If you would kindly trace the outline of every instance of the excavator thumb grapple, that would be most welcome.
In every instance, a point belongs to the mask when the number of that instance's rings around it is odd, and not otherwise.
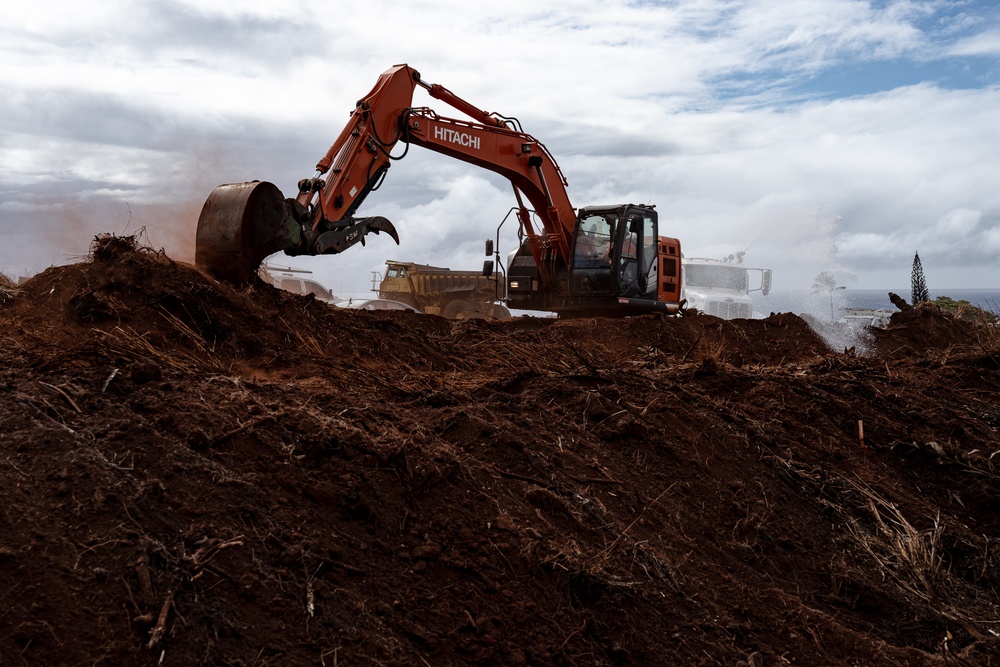
[[[201,269],[217,279],[234,284],[244,284],[252,278],[263,259],[274,253],[299,244],[300,227],[292,217],[290,207],[279,189],[270,182],[255,181],[221,185],[214,189],[204,204],[197,226],[195,263]]]
[[[316,254],[339,253],[359,242],[365,244],[364,238],[367,234],[385,232],[399,245],[398,234],[394,226],[387,218],[380,216],[354,218],[331,225],[332,229],[319,235],[313,244],[313,249]]]

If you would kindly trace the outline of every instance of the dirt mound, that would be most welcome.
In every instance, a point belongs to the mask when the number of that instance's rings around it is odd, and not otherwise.
[[[891,316],[889,326],[882,330],[873,331],[879,356],[895,358],[907,357],[912,358],[955,354],[983,354],[997,348],[1000,341],[1000,335],[996,326],[978,319],[966,318],[957,313],[947,312],[931,302],[925,302],[895,313]]]
[[[46,270],[0,303],[0,384],[7,399],[0,406],[0,600],[0,664],[138,664],[853,665],[992,664],[1000,628],[1000,517],[994,452],[1000,451],[997,346],[977,328],[977,346],[933,312],[893,320],[869,356],[831,352],[800,318],[785,313],[754,321],[651,315],[621,319],[452,321],[412,313],[341,310],[260,284],[239,292],[126,239],[98,237],[89,262]]]

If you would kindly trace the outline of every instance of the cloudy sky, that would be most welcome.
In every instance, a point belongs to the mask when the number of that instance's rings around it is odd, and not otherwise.
[[[341,131],[351,109],[387,67],[404,62],[483,109],[515,117],[558,158],[575,206],[627,202],[655,203],[660,213],[661,231],[680,238],[687,256],[720,257],[746,249],[746,263],[773,268],[778,289],[808,289],[820,270],[832,271],[850,289],[908,288],[913,253],[919,251],[930,288],[1000,288],[1000,9],[993,0],[580,0],[471,3],[466,0],[273,1],[187,0],[38,0],[7,2],[0,20],[0,270],[15,277],[82,258],[95,234],[144,232],[150,244],[191,262],[198,212],[212,188],[221,183],[268,179],[290,195]],[[340,294],[363,294],[387,257],[461,268],[481,267],[483,245],[515,202],[508,184],[487,172],[417,148],[393,166],[383,187],[368,199],[360,213],[389,217],[401,232],[400,248],[383,235],[345,253],[302,262]],[[418,90],[414,104],[458,115]],[[500,232],[509,249],[515,231],[509,222]]]

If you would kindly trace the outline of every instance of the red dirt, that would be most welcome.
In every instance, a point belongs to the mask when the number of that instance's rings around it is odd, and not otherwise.
[[[126,240],[100,237],[89,262],[49,269],[19,288],[0,291],[2,409],[0,413],[0,665],[463,665],[988,665],[1000,663],[1000,507],[998,499],[1000,345],[995,331],[922,306],[874,332],[870,354],[831,352],[797,315],[725,322],[709,316],[455,322],[411,313],[340,310],[263,285],[240,292]]]

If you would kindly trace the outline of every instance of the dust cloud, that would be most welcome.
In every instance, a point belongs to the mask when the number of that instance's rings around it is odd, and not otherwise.
[[[816,209],[798,209],[774,213],[760,226],[763,230],[747,249],[747,260],[751,265],[772,268],[774,291],[766,297],[754,295],[755,310],[764,314],[771,312],[790,312],[802,316],[833,350],[853,349],[859,353],[865,352],[870,344],[866,328],[843,321],[843,311],[848,306],[847,293],[858,277],[841,262],[838,256],[838,241],[841,218],[834,214]]]
[[[233,152],[224,146],[204,145],[196,155],[166,150],[158,153],[154,163],[136,166],[126,177],[109,173],[90,183],[66,182],[43,191],[26,187],[0,207],[0,228],[5,242],[0,247],[0,270],[12,276],[28,277],[50,267],[79,261],[86,256],[91,243],[98,234],[140,235],[149,246],[163,250],[176,261],[193,263],[197,222],[202,206],[212,190],[226,179],[241,180],[230,166],[228,172],[224,165],[236,162],[226,157]]]

